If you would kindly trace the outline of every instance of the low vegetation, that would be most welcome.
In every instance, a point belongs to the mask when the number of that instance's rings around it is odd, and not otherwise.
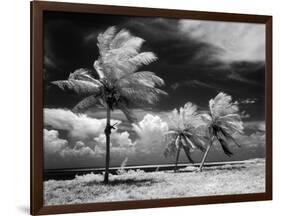
[[[79,176],[72,180],[61,180],[59,181],[51,180],[44,182],[44,200],[46,205],[73,204],[84,203],[117,201],[132,200],[157,199],[187,197],[204,196],[217,195],[234,194],[257,193],[265,191],[265,162],[262,158],[238,165],[228,165],[213,167],[206,167],[204,172],[196,172],[194,167],[187,167],[183,169],[179,169],[177,173],[171,171],[145,172],[141,170],[133,171],[121,172],[117,175],[110,175],[111,180],[108,185],[103,184],[103,176],[100,174],[90,174]]]

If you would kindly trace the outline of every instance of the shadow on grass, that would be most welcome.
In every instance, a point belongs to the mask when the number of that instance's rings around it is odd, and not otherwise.
[[[221,170],[222,171],[226,170],[229,171],[240,171],[248,167],[241,165],[243,166],[232,166],[234,167],[228,166],[211,167],[203,167],[203,168],[202,172],[206,172],[217,171]],[[196,173],[200,173],[198,169],[190,170],[179,169],[176,173]],[[169,171],[169,173],[175,173],[174,171]]]
[[[213,168],[206,169],[206,171],[212,171],[215,170],[213,171],[218,170],[232,170],[230,171],[235,170],[239,170],[237,171],[242,170],[248,167],[241,165],[243,166],[232,166],[234,167],[229,166],[225,166]]]
[[[149,178],[147,179],[117,179],[109,180],[109,183],[107,184],[103,183],[105,182],[95,181],[85,183],[85,186],[102,185],[114,186],[125,185],[134,185],[136,186],[151,185],[155,183],[156,183],[160,182],[155,180],[156,179]]]

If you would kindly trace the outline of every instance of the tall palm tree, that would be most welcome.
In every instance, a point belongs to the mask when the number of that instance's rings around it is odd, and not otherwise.
[[[89,70],[83,69],[79,69],[70,74],[68,80],[55,81],[54,84],[64,90],[72,90],[80,95],[84,95],[84,99],[74,107],[74,111],[78,112],[97,105],[104,107],[106,110],[106,116],[107,120],[104,132],[106,137],[106,151],[105,168],[104,183],[108,183],[110,155],[110,138],[111,130],[115,126],[110,124],[111,112],[115,109],[120,109],[125,115],[128,120],[132,122],[135,118],[130,108],[138,106],[153,104],[159,100],[159,95],[167,93],[156,87],[164,85],[164,81],[152,72],[146,71],[140,71],[136,72],[141,66],[150,64],[158,59],[153,52],[139,52],[144,41],[142,38],[131,35],[129,31],[121,29],[118,33],[115,26],[108,28],[104,33],[100,33],[97,38],[97,45],[99,49],[99,57],[94,63],[94,67],[98,75],[98,79],[94,79],[94,74]]]
[[[177,172],[177,166],[179,158],[180,152],[183,149],[187,157],[191,163],[194,163],[190,155],[191,149],[195,149],[197,148],[201,150],[201,151],[205,151],[203,139],[203,133],[200,133],[199,127],[204,126],[200,116],[197,111],[197,106],[192,104],[188,102],[182,107],[178,110],[175,108],[169,116],[169,130],[165,136],[165,141],[168,143],[164,152],[164,156],[167,157],[171,156],[175,157],[175,166],[174,171]]]
[[[202,118],[206,124],[207,134],[209,138],[210,142],[205,152],[200,165],[199,171],[201,171],[208,153],[213,143],[216,141],[220,144],[224,152],[227,156],[231,156],[233,154],[229,148],[229,143],[233,143],[240,147],[240,146],[236,141],[233,136],[236,133],[243,133],[243,124],[240,116],[238,112],[239,110],[237,103],[232,103],[232,97],[222,92],[220,92],[214,99],[209,100],[209,108],[210,110],[208,114],[201,114]]]

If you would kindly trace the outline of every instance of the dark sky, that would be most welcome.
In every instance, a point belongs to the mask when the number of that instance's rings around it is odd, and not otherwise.
[[[135,35],[144,39],[143,51],[152,51],[158,56],[159,60],[141,69],[154,72],[164,80],[166,84],[163,88],[169,95],[153,107],[135,110],[139,121],[146,123],[143,118],[148,113],[147,121],[159,123],[165,118],[165,114],[189,101],[198,105],[200,109],[204,110],[208,109],[208,101],[222,91],[232,96],[234,100],[238,102],[245,126],[245,137],[240,137],[242,143],[251,143],[243,150],[237,150],[237,154],[231,159],[245,159],[264,156],[264,130],[265,48],[265,26],[261,24],[253,24],[171,19],[143,17],[109,16],[110,15],[44,12],[44,102],[47,114],[45,123],[46,127],[45,143],[50,143],[50,147],[57,148],[57,151],[50,151],[45,158],[45,167],[51,168],[62,167],[103,166],[103,157],[95,157],[97,141],[102,143],[102,137],[98,133],[92,136],[82,137],[74,133],[76,126],[72,113],[65,113],[80,100],[79,96],[64,92],[49,83],[55,80],[67,79],[69,73],[79,68],[87,68],[93,70],[93,62],[98,58],[97,35],[108,27],[114,25],[119,29],[125,28]],[[162,157],[162,152],[152,152],[154,149],[148,149],[146,153],[140,154],[138,158],[128,156],[134,153],[123,154],[118,151],[116,159],[113,155],[113,165],[118,165],[127,156],[130,164],[166,162]],[[133,144],[137,138],[137,133],[125,119],[120,112],[116,111],[112,116],[116,119],[122,121],[116,134],[116,140],[126,137],[125,132],[130,133],[128,138]],[[102,110],[89,110],[85,118],[103,119],[105,116]],[[230,160],[219,150],[211,155],[209,160]],[[64,119],[57,119],[57,112],[61,113],[60,117],[66,115]],[[88,156],[81,159],[77,155],[83,155],[84,150]],[[116,149],[121,146],[118,143]],[[160,119],[155,118],[156,114]],[[91,159],[91,164],[87,157]]]

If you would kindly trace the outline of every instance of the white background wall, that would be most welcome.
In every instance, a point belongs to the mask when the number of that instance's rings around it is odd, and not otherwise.
[[[29,134],[29,101],[30,103],[29,93],[30,80],[29,73],[29,0],[6,0],[1,2],[0,37],[0,89],[1,98],[0,112],[1,116],[0,121],[1,132],[0,145],[1,174],[0,181],[0,215],[14,216],[27,214],[29,207]],[[164,8],[209,11],[262,14],[273,15],[273,57],[273,75],[274,125],[274,152],[274,201],[212,205],[153,209],[122,211],[95,213],[96,216],[128,216],[134,214],[135,216],[146,215],[204,215],[212,216],[229,215],[227,216],[238,215],[275,215],[278,209],[280,213],[281,198],[280,193],[281,178],[280,173],[281,156],[279,155],[281,148],[278,124],[281,114],[280,110],[281,106],[279,98],[281,89],[280,85],[281,77],[280,59],[281,17],[281,8],[278,0],[237,0],[233,1],[225,0],[198,0],[194,1],[182,0],[105,0],[87,1],[71,0],[74,2],[86,2],[91,3]]]

